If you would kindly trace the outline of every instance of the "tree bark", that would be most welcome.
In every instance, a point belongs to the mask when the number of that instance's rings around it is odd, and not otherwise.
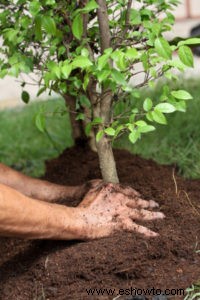
[[[111,143],[108,139],[108,138],[104,136],[97,144],[97,148],[99,159],[100,167],[103,179],[105,182],[118,183],[119,181],[117,173],[116,165],[114,157],[112,148]]]
[[[70,120],[71,122],[72,138],[74,139],[75,143],[75,144],[80,140],[87,140],[84,130],[84,127],[82,121],[79,120],[78,122],[76,119],[76,115],[75,110],[76,112],[75,105],[76,101],[74,97],[66,94],[64,97],[66,105],[69,109]]]
[[[114,157],[110,140],[105,136],[103,136],[100,141],[96,143],[103,180],[107,182],[118,183],[119,181]],[[99,7],[97,11],[99,27],[101,40],[101,53],[103,54],[105,50],[111,46],[110,42],[111,38],[109,24],[109,17],[108,17],[106,1],[104,0],[97,0]],[[102,119],[104,126],[109,126],[111,119],[112,97],[112,91],[103,87],[102,88],[100,103],[100,116]],[[112,67],[112,63],[110,60],[110,64]]]

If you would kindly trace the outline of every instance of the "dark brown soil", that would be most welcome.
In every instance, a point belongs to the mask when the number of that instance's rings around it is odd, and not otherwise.
[[[185,288],[200,280],[200,254],[196,252],[200,247],[200,180],[185,180],[176,175],[176,181],[179,193],[179,198],[175,192],[175,184],[173,178],[173,168],[159,165],[152,161],[148,161],[132,155],[125,151],[116,150],[115,154],[121,183],[129,184],[141,193],[143,198],[156,200],[160,205],[161,210],[166,216],[166,220],[153,222],[147,225],[160,233],[160,237],[150,240],[138,235],[124,232],[109,238],[87,242],[39,241],[25,241],[1,238],[0,243],[0,299],[11,300],[48,299],[52,300],[77,299],[114,299],[119,289],[131,288],[141,288],[176,289]],[[87,180],[100,177],[100,173],[96,154],[83,147],[77,147],[66,150],[59,158],[47,163],[47,170],[45,178],[56,183],[74,185],[82,183]],[[89,296],[86,290],[90,288],[115,288],[116,292],[113,296],[105,294],[100,296],[95,295]],[[184,299],[184,296],[178,297],[174,296],[166,299]],[[128,296],[124,296],[117,299],[135,299]]]

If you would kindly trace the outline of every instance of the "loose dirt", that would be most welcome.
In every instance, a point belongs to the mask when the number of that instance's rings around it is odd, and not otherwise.
[[[185,289],[193,283],[200,281],[200,234],[200,180],[185,180],[177,175],[173,176],[173,167],[161,166],[150,160],[145,160],[122,150],[116,150],[115,154],[121,183],[128,184],[140,192],[144,198],[148,200],[153,199],[159,203],[161,211],[165,213],[166,217],[164,221],[156,221],[144,224],[150,228],[160,233],[160,237],[152,239],[146,239],[139,235],[125,232],[116,234],[112,237],[89,242],[47,241],[26,241],[4,238],[0,238],[0,300],[26,300],[33,299],[37,300],[94,299],[104,300],[116,298],[119,289],[127,289],[126,294],[135,288],[142,289],[152,288],[161,290],[172,289],[173,295],[176,289]],[[47,168],[45,179],[61,184],[77,185],[87,180],[101,177],[98,165],[97,155],[86,148],[78,146],[67,150],[58,158],[47,163]],[[89,296],[87,289],[113,289],[114,294],[109,296],[106,291],[98,296],[96,292]],[[124,300],[135,299],[130,294],[116,299]],[[184,296],[176,295],[166,299],[184,299]],[[72,206],[77,204],[76,198],[72,204],[67,198],[65,203]],[[151,300],[152,295],[145,298]]]

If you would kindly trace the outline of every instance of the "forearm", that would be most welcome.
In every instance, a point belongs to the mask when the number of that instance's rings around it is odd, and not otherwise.
[[[77,239],[81,238],[80,231],[81,233],[80,220],[78,217],[78,208],[71,208],[56,204],[46,203],[42,201],[33,199],[25,196],[11,188],[4,185],[0,184],[0,236],[12,236],[30,239],[61,239],[65,240],[72,239]]]
[[[45,181],[46,180],[35,179],[25,175],[10,168],[0,163],[0,183],[4,184],[13,188],[17,190],[27,196],[45,201],[52,202],[62,199],[75,197],[79,194],[80,187],[70,186],[59,185]]]

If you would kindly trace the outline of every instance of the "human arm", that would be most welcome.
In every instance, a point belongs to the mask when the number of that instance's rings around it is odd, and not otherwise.
[[[80,231],[77,217],[76,208],[71,208],[61,205],[45,202],[28,197],[13,189],[0,183],[0,236],[17,237],[29,239],[78,239]]]
[[[138,232],[150,237],[158,235],[144,227],[137,225],[134,221],[138,219],[147,220],[161,219],[165,216],[162,213],[149,211],[145,209],[157,207],[157,204],[153,201],[149,202],[141,199],[133,195],[134,190],[125,189],[123,193],[119,191],[120,187],[109,184],[91,190],[85,197],[78,207],[73,208],[51,203],[48,203],[28,197],[13,189],[0,183],[0,236],[12,236],[30,239],[56,239],[69,240],[76,239],[85,240],[99,238],[111,235],[116,231],[125,230]]]
[[[91,188],[96,186],[101,180],[93,180],[81,185],[75,186],[70,186],[60,185],[43,180],[35,178],[30,177],[7,166],[1,163],[0,164],[0,183],[4,184],[12,188],[17,190],[26,196],[45,201],[50,202],[54,202],[68,198],[77,198],[81,199],[86,192]]]

